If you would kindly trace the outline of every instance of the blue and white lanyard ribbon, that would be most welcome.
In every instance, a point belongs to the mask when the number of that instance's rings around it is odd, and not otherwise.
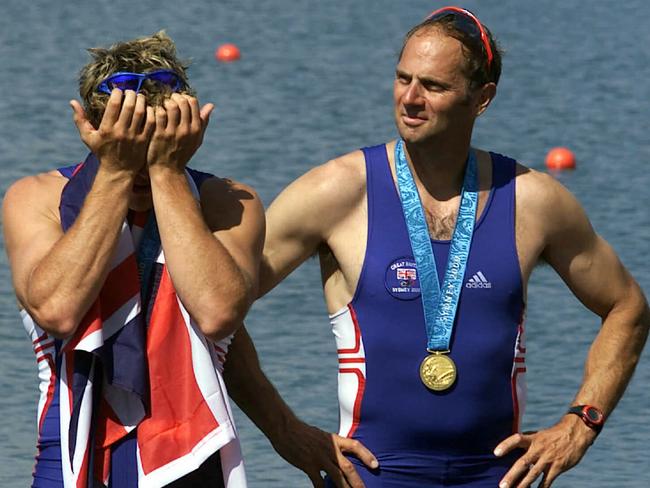
[[[464,178],[460,204],[450,248],[447,266],[442,287],[440,288],[435,260],[428,228],[418,191],[404,153],[403,142],[400,138],[396,143],[395,152],[395,160],[398,188],[411,245],[417,266],[428,341],[427,346],[428,351],[449,351],[454,322],[474,229],[478,199],[477,174],[477,166],[475,152],[470,147]]]

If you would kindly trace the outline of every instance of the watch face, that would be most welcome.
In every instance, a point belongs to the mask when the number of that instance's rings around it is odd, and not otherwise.
[[[594,408],[586,408],[584,411],[589,420],[595,423],[599,423],[601,421],[602,417],[602,416],[599,411]]]

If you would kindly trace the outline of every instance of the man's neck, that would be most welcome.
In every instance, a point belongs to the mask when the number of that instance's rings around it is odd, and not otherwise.
[[[421,184],[431,196],[438,200],[444,201],[460,194],[462,186],[469,149],[469,145],[409,144],[405,142],[405,154],[411,165],[416,183]]]

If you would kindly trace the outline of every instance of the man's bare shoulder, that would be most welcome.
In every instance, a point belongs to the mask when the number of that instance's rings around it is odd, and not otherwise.
[[[266,212],[267,222],[267,241],[273,241],[276,234],[281,234],[282,241],[299,236],[305,242],[309,242],[310,252],[314,252],[311,246],[326,238],[333,229],[362,206],[365,201],[366,187],[364,157],[360,150],[333,159],[308,171],[286,187],[271,204]]]
[[[526,219],[540,219],[548,229],[573,225],[577,219],[585,219],[586,217],[579,203],[569,190],[550,174],[535,170],[518,163],[516,181],[516,198],[518,215]]]
[[[256,222],[263,222],[264,209],[257,193],[251,186],[228,178],[212,177],[204,182],[200,192],[201,204],[206,222],[213,231],[224,230],[239,226],[242,222],[247,211]]]
[[[231,204],[243,200],[259,200],[259,196],[251,186],[228,178],[215,177],[206,180],[201,187],[201,200],[212,203]]]
[[[57,171],[51,171],[45,173],[24,177],[16,181],[9,187],[4,196],[3,205],[4,212],[11,211],[21,212],[27,207],[34,209],[41,208],[39,209],[54,211],[58,216],[58,207],[62,190],[68,180]]]
[[[517,194],[517,199],[522,198],[528,201],[534,202],[540,198],[544,199],[544,197],[549,196],[554,192],[561,191],[562,185],[552,176],[548,174],[531,168],[517,162],[516,174]]]
[[[308,192],[311,198],[322,199],[324,204],[338,203],[349,204],[365,195],[366,181],[365,161],[362,151],[359,150],[340,156],[312,169],[299,178],[287,188],[295,191]]]

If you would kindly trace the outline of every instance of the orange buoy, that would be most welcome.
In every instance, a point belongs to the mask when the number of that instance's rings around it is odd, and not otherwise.
[[[547,155],[545,160],[547,168],[554,170],[558,170],[575,169],[576,165],[576,160],[572,151],[564,147],[557,147],[550,150]]]
[[[218,47],[215,53],[215,57],[218,61],[225,62],[230,62],[235,61],[240,59],[241,55],[239,48],[234,44],[230,43],[226,43]]]

